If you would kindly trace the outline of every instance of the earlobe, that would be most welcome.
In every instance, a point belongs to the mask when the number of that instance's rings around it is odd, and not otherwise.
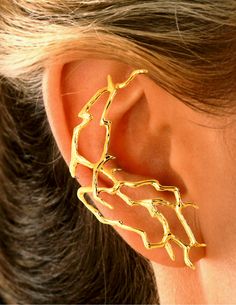
[[[116,94],[116,101],[109,111],[109,117],[105,117],[101,120],[111,92],[107,91],[107,95],[101,96],[101,101],[88,109],[89,101],[100,88],[109,88],[109,78],[107,84],[107,74],[112,75],[113,80],[110,79],[110,87],[123,82],[126,76],[130,74],[130,68],[122,64],[113,61],[89,60],[78,63],[74,62],[63,66],[53,66],[47,71],[44,82],[45,105],[50,124],[59,148],[69,166],[71,149],[71,140],[74,127],[86,124],[86,128],[78,134],[74,134],[74,155],[74,162],[71,167],[72,171],[78,169],[78,182],[88,190],[83,193],[83,187],[79,191],[79,198],[95,215],[102,222],[116,225],[117,229],[126,241],[138,251],[149,258],[158,262],[167,263],[163,247],[173,260],[175,250],[185,249],[185,263],[192,266],[187,252],[193,247],[201,247],[189,229],[187,222],[183,219],[181,209],[185,207],[179,196],[176,188],[165,188],[154,178],[162,166],[165,170],[165,175],[168,176],[168,156],[162,153],[163,159],[158,158],[152,153],[155,142],[151,145],[153,139],[162,139],[159,132],[163,133],[163,126],[169,126],[168,115],[163,118],[159,115],[156,120],[155,94],[157,89],[153,82],[145,81],[140,82],[139,76],[128,86],[120,87]],[[178,231],[177,222],[181,222],[190,239],[191,246],[187,249],[175,236],[168,225],[164,227],[166,218],[157,205],[165,206],[164,202],[174,208],[175,205],[183,204],[177,213],[175,221],[171,215],[171,228],[177,228],[177,234],[182,235],[184,230]],[[107,163],[108,152],[104,155],[105,159],[101,160],[107,138],[107,128],[104,120],[112,122],[112,132],[109,136],[109,153],[118,159]],[[99,210],[88,204],[84,196],[85,193],[90,193],[98,206]],[[121,174],[117,173],[117,178],[108,174],[119,165],[125,170]],[[173,193],[174,202],[170,203],[168,194],[161,199],[156,191]],[[147,250],[143,249],[143,243],[149,249],[151,244],[163,249]],[[150,162],[150,156],[156,166],[146,167],[141,163]],[[131,184],[136,181],[146,181],[137,187]],[[167,136],[161,140],[161,145],[165,147]],[[107,177],[100,185],[100,174]],[[123,185],[117,184],[119,180],[128,182]],[[108,172],[103,172],[106,162],[108,166]],[[128,194],[123,191],[123,187],[129,187]],[[177,255],[178,264],[182,265],[181,258]],[[84,120],[88,115],[95,120]],[[99,71],[99,77],[96,77],[94,71]],[[136,199],[130,200],[134,192]],[[108,210],[111,206],[115,207],[114,211]],[[78,115],[83,108],[82,114],[79,119]],[[153,171],[153,176],[150,175],[150,167]],[[110,187],[105,183],[110,180]],[[146,149],[145,155],[140,153]],[[83,160],[77,157],[83,155]],[[103,191],[95,187],[102,187]],[[104,193],[99,196],[99,192]],[[125,146],[128,150],[124,151]]]

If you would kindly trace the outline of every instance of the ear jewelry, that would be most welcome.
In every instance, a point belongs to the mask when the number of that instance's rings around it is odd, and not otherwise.
[[[80,124],[74,128],[72,140],[70,170],[71,176],[75,178],[77,165],[82,165],[92,170],[92,181],[91,185],[85,186],[81,186],[78,190],[77,196],[83,203],[95,216],[101,223],[119,227],[126,230],[132,231],[140,235],[145,247],[148,249],[165,247],[166,251],[173,261],[175,257],[170,241],[176,243],[179,247],[183,249],[183,255],[185,264],[194,270],[194,266],[190,259],[189,254],[190,250],[194,247],[203,247],[207,245],[197,242],[193,233],[182,213],[182,210],[187,207],[197,208],[197,206],[191,203],[184,203],[181,198],[180,193],[178,188],[173,186],[164,186],[154,179],[140,181],[136,182],[128,181],[120,181],[115,177],[117,169],[110,169],[106,168],[106,164],[116,157],[109,155],[109,150],[112,122],[107,119],[107,115],[110,107],[113,102],[118,90],[127,87],[132,80],[138,75],[147,73],[147,70],[134,70],[128,79],[122,83],[114,84],[110,75],[108,77],[108,82],[107,86],[97,91],[82,109],[77,116],[83,120]],[[90,204],[87,198],[87,194],[92,194],[94,199],[108,208],[114,209],[108,202],[101,198],[102,193],[119,196],[125,203],[131,207],[138,205],[145,207],[149,212],[151,216],[157,218],[163,227],[163,236],[160,242],[150,243],[146,232],[140,229],[129,226],[121,220],[113,220],[105,218],[100,211]],[[78,153],[78,149],[80,134],[83,129],[94,119],[89,109],[106,93],[110,94],[109,95],[100,120],[100,126],[104,126],[106,133],[103,150],[98,162],[93,163]],[[127,195],[122,192],[122,187],[137,188],[148,185],[151,186],[158,192],[172,192],[176,202],[172,202],[159,198],[136,200],[131,200]],[[158,206],[165,206],[175,211],[176,215],[183,227],[189,240],[189,243],[184,242],[172,233],[166,217],[158,210]],[[105,175],[113,185],[109,187],[103,187],[99,186],[99,174]]]

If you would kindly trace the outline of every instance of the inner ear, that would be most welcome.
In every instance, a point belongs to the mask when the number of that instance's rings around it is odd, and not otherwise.
[[[142,160],[151,151],[150,146],[149,139],[150,141],[149,134],[150,110],[149,105],[144,92],[137,99],[135,103],[121,116],[115,121],[112,126],[111,143],[110,148],[111,154],[117,157],[118,161],[120,167],[126,171],[133,172],[136,168],[136,174],[142,174],[139,170],[141,170],[141,167],[135,164],[137,160]]]

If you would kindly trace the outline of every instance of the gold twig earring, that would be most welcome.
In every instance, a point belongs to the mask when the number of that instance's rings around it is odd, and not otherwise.
[[[91,185],[85,186],[81,186],[78,190],[78,197],[83,203],[95,216],[101,223],[119,227],[126,230],[132,231],[140,235],[144,244],[147,249],[158,248],[164,247],[172,260],[176,259],[170,242],[176,243],[179,247],[183,249],[183,255],[185,264],[189,267],[194,269],[194,266],[189,257],[189,251],[194,247],[203,247],[207,245],[198,243],[191,229],[183,215],[182,210],[187,207],[197,208],[197,206],[191,203],[184,203],[181,198],[180,193],[178,188],[174,186],[164,186],[154,179],[140,181],[136,182],[128,181],[119,181],[115,176],[116,170],[107,169],[105,165],[111,160],[116,158],[109,154],[109,148],[112,122],[107,119],[107,114],[112,103],[119,89],[125,88],[137,75],[147,73],[147,70],[134,70],[127,80],[122,83],[114,84],[110,75],[108,77],[108,81],[107,86],[97,91],[93,97],[87,102],[78,115],[82,120],[80,124],[74,128],[71,151],[70,174],[75,178],[77,165],[82,165],[92,170],[92,181]],[[140,229],[129,226],[121,220],[113,220],[105,218],[100,211],[90,204],[86,197],[87,194],[92,194],[94,199],[101,204],[111,209],[114,209],[108,202],[101,198],[101,193],[105,193],[119,196],[125,203],[131,207],[137,205],[145,207],[152,217],[156,217],[163,227],[163,236],[160,242],[150,243],[146,232]],[[100,119],[100,126],[104,126],[106,134],[102,153],[97,163],[92,163],[83,156],[78,153],[78,148],[81,131],[94,119],[89,109],[107,92],[109,95]],[[174,196],[176,202],[172,202],[159,198],[137,200],[132,200],[122,191],[122,187],[137,188],[147,185],[152,186],[158,192],[171,192]],[[172,233],[168,222],[165,216],[158,210],[158,206],[164,206],[174,210],[188,237],[189,243],[184,242]],[[99,174],[105,175],[110,181],[113,186],[107,187],[99,187]]]

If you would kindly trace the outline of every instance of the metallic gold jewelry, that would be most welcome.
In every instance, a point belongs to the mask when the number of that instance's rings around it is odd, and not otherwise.
[[[87,102],[78,115],[82,120],[80,124],[74,128],[72,140],[70,170],[71,176],[75,178],[77,165],[80,164],[92,170],[92,185],[86,186],[81,186],[78,190],[77,196],[84,204],[95,216],[101,223],[119,227],[136,233],[140,235],[145,247],[148,249],[164,247],[172,260],[176,259],[170,242],[176,243],[183,251],[184,261],[187,266],[194,269],[194,266],[190,259],[189,254],[190,250],[194,247],[203,247],[207,245],[198,243],[192,231],[182,213],[182,209],[189,207],[198,208],[195,204],[183,202],[178,188],[174,186],[164,186],[154,179],[136,182],[126,181],[120,181],[115,177],[116,169],[111,170],[105,167],[108,161],[116,158],[108,153],[109,148],[112,122],[107,119],[107,114],[111,105],[119,89],[125,88],[138,75],[148,73],[148,70],[134,70],[127,80],[122,83],[114,84],[110,75],[108,77],[108,82],[107,86],[97,91],[93,97]],[[137,205],[145,207],[149,212],[152,217],[156,217],[163,227],[163,236],[160,242],[150,243],[146,232],[140,229],[129,226],[121,220],[113,220],[105,218],[100,211],[90,204],[86,198],[88,194],[92,194],[95,200],[108,208],[114,209],[109,203],[99,196],[103,193],[119,196],[125,203],[131,207]],[[100,126],[104,127],[106,131],[105,141],[103,151],[98,162],[92,163],[83,156],[79,154],[78,149],[80,133],[93,119],[90,109],[99,99],[102,96],[107,93],[109,94],[100,121]],[[172,202],[159,198],[138,200],[134,201],[122,192],[122,187],[136,188],[147,185],[151,185],[157,192],[172,192],[176,202]],[[176,215],[183,227],[189,240],[189,243],[184,242],[172,233],[166,217],[158,210],[158,206],[164,206],[173,209]],[[112,187],[99,187],[99,174],[105,175],[112,183]]]

